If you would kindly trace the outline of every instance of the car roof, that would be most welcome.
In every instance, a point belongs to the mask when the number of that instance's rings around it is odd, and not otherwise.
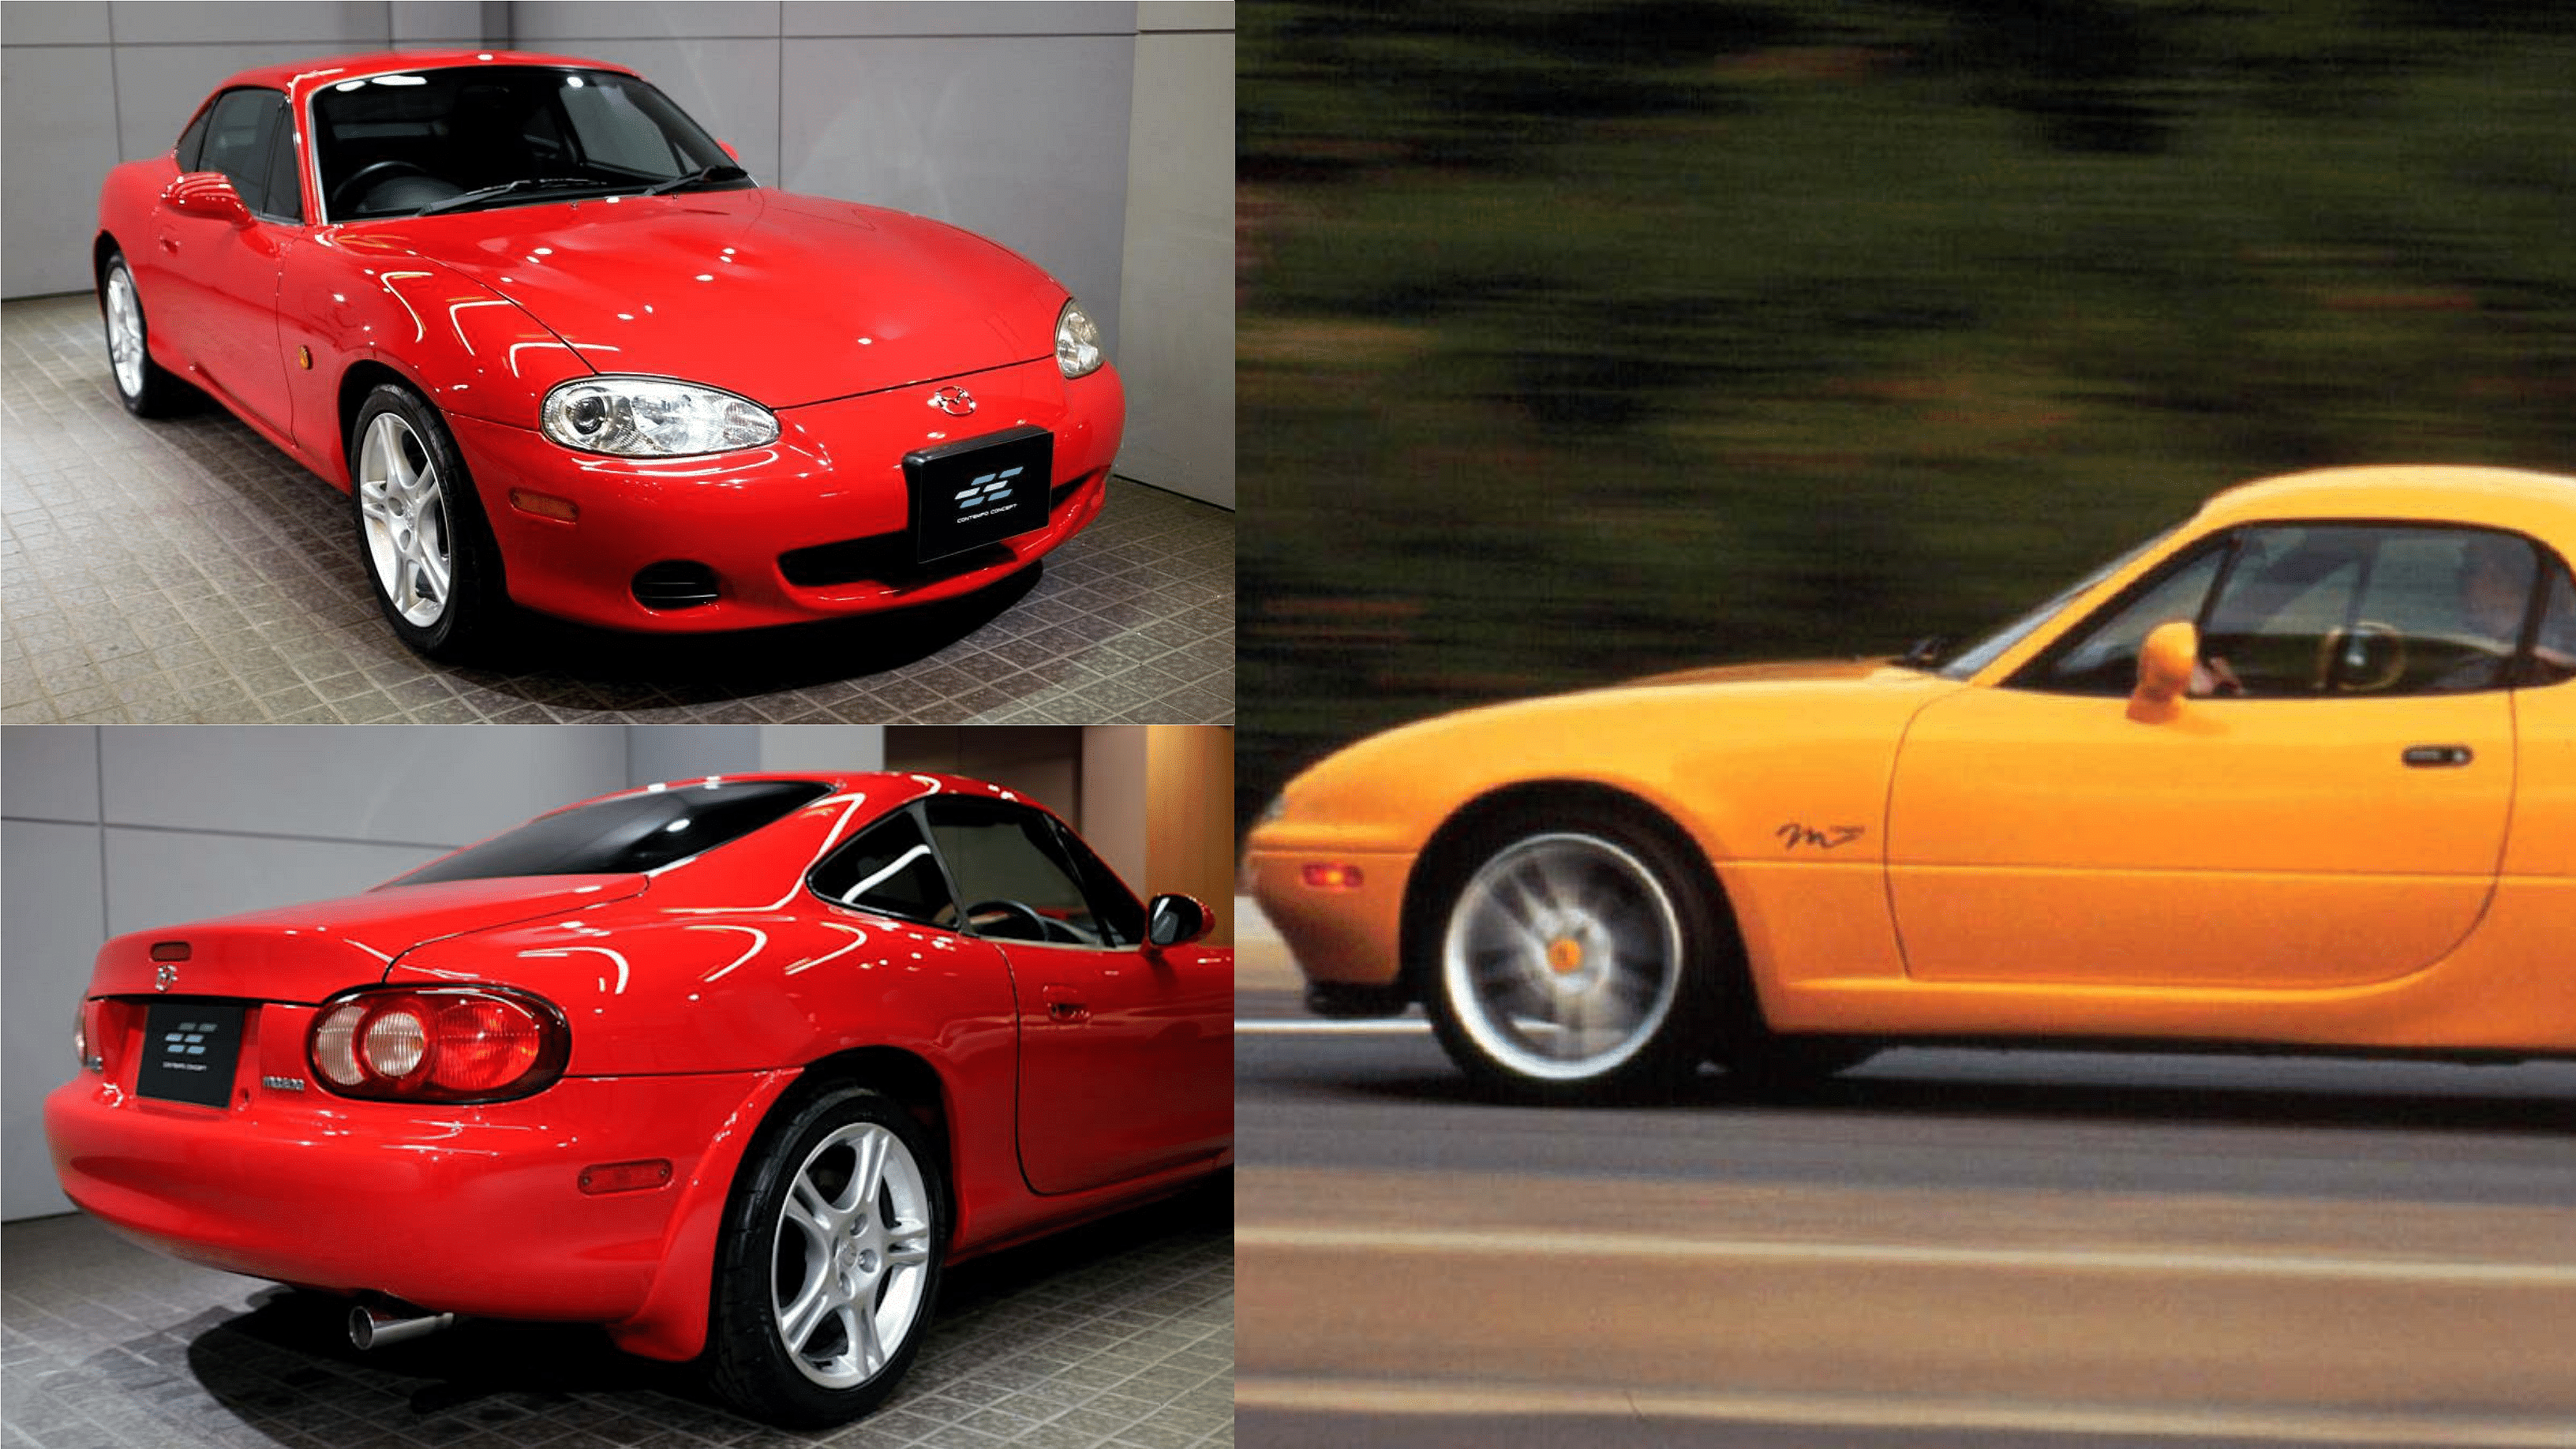
[[[548,66],[606,70],[632,75],[638,73],[621,64],[553,54],[488,48],[411,51],[381,51],[284,62],[240,71],[213,88],[217,91],[240,86],[261,86],[286,90],[298,108],[313,90],[350,78],[403,71],[490,66]]]
[[[2444,465],[2392,465],[2318,469],[2252,482],[2219,493],[2209,500],[2198,522],[2209,527],[2267,520],[2345,518],[2474,524],[2536,534],[2564,551],[2576,550],[2576,477],[2519,469]]]
[[[1015,801],[1058,815],[1052,807],[1024,793],[980,779],[937,772],[889,771],[867,772],[731,772],[684,778],[611,792],[562,807],[566,810],[622,797],[716,783],[740,783],[760,781],[802,781],[826,785],[833,795],[871,796],[884,800],[889,806],[941,794]]]

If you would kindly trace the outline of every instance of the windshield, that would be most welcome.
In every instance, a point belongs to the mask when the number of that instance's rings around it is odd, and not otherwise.
[[[750,185],[720,146],[656,89],[633,77],[606,71],[541,67],[477,66],[375,76],[341,82],[315,93],[311,105],[326,222],[371,218],[631,192],[707,172],[703,185]]]
[[[2116,558],[2096,568],[2043,603],[1937,665],[1935,672],[1948,679],[1967,680],[2004,654],[2075,599],[2162,546],[2183,526],[2179,524],[2164,530]]]
[[[809,781],[718,781],[621,796],[548,815],[388,883],[395,886],[498,877],[605,874],[647,871],[699,853],[756,831],[826,793],[826,785]]]

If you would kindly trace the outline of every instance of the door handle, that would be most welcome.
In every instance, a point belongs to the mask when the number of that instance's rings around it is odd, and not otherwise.
[[[2474,753],[2467,745],[2419,745],[2407,747],[2400,756],[2406,766],[2420,768],[2462,767],[2472,762]]]
[[[1051,986],[1043,990],[1050,1019],[1058,1022],[1071,1023],[1086,1020],[1090,1014],[1088,1004],[1065,987]]]
[[[173,237],[163,233],[158,239],[159,244],[164,251],[175,255],[179,249],[179,242]]]

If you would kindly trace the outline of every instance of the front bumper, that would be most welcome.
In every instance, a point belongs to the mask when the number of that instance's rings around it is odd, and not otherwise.
[[[509,595],[530,609],[600,627],[653,632],[710,632],[835,618],[962,596],[1012,574],[1069,539],[1098,515],[1124,426],[1124,391],[1112,367],[1066,381],[1051,358],[779,411],[779,441],[765,448],[677,459],[614,458],[573,452],[529,429],[458,416],[449,420],[502,553]],[[1024,425],[1044,426],[1055,436],[1047,526],[954,558],[916,565],[909,554],[910,500],[901,461],[906,453]],[[674,560],[706,566],[717,580],[715,600],[682,608],[648,608],[632,592],[639,571]],[[970,417],[954,418],[929,406],[932,392],[962,384],[978,404]],[[570,502],[579,514],[570,523],[513,505],[514,491]]]
[[[1286,942],[1299,969],[1311,983],[1367,987],[1393,987],[1401,983],[1400,932],[1405,889],[1415,857],[1409,853],[1353,851],[1326,846],[1270,845],[1256,837],[1244,857],[1250,892]],[[1307,883],[1304,870],[1310,866],[1356,867],[1360,884],[1320,887]]]
[[[469,1107],[363,1102],[266,1086],[247,1051],[231,1107],[222,1110],[134,1096],[127,1081],[85,1073],[46,1098],[44,1124],[59,1178],[73,1202],[123,1235],[184,1261],[314,1289],[380,1292],[434,1310],[515,1319],[616,1323],[644,1314],[666,1269],[703,1284],[705,1265],[672,1264],[684,1219],[708,1191],[720,1202],[740,1153],[736,1119],[768,1098],[777,1072],[567,1079],[524,1101]],[[674,1166],[662,1187],[590,1196],[577,1185],[584,1166],[660,1158]],[[682,1340],[701,1324],[675,1325]]]

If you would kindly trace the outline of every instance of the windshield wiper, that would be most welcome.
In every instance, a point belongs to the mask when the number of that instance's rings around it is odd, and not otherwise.
[[[595,178],[528,177],[470,191],[429,204],[412,213],[416,218],[458,209],[481,202],[492,200],[524,190],[546,187],[614,188],[616,184]]]
[[[746,169],[732,163],[717,163],[696,171],[649,187],[639,194],[645,196],[661,195],[695,185],[721,181],[726,182],[750,178]]]

